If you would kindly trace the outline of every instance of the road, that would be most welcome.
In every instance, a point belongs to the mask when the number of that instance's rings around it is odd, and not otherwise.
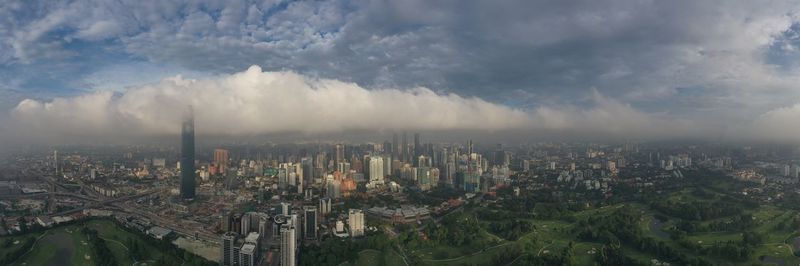
[[[82,207],[77,208],[53,214],[50,216],[57,216],[69,214],[92,208],[96,208],[117,202],[130,200],[150,195],[158,192],[162,192],[166,189],[156,189],[150,191],[138,194],[127,196],[111,199],[109,199],[95,203],[89,204]]]
[[[198,231],[198,229],[188,228],[181,226],[174,221],[166,219],[156,214],[145,211],[139,209],[135,209],[129,208],[123,206],[119,206],[122,210],[122,212],[139,216],[144,217],[148,219],[158,225],[158,226],[170,229],[182,235],[190,237],[194,237],[196,232],[199,238],[205,241],[211,242],[216,244],[220,244],[220,236],[209,232],[203,231],[201,227]]]

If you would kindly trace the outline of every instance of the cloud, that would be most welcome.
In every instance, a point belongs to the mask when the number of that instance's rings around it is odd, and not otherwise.
[[[161,106],[142,105],[128,98],[135,94],[154,103],[163,99],[180,101],[168,91],[178,91],[204,99],[201,104],[212,102],[201,95],[227,94],[241,89],[214,85],[251,65],[259,65],[271,75],[298,75],[316,92],[320,86],[357,87],[376,101],[395,93],[410,99],[437,100],[442,107],[452,102],[478,110],[477,98],[490,106],[525,113],[529,130],[646,137],[715,136],[745,135],[728,131],[728,126],[757,134],[750,128],[776,107],[792,106],[800,96],[800,65],[794,59],[799,57],[800,1],[774,0],[768,5],[748,0],[691,1],[584,0],[576,1],[350,1],[342,0],[320,1],[78,1],[12,1],[0,7],[0,66],[0,90],[12,88],[44,106],[59,101],[75,101],[82,91],[113,88],[121,92],[98,96],[95,102],[107,98],[110,116],[84,118],[126,132],[166,132],[162,125],[172,120],[147,123],[139,120],[158,116],[136,108],[166,109]],[[310,132],[364,128],[396,128],[386,121],[318,122],[301,127],[274,117],[267,120],[281,122],[266,128],[251,126],[218,129],[217,121],[221,128],[253,118],[230,118],[207,121],[216,127],[209,132],[240,134],[302,128]],[[184,78],[142,86],[174,73],[190,72],[221,76],[194,81]],[[508,128],[503,122],[471,123],[467,121],[438,126],[456,128]],[[129,75],[130,69],[138,70],[140,65],[154,65],[165,74]],[[393,116],[392,123],[433,129],[431,121],[408,121]],[[302,117],[319,115],[308,110],[330,110],[331,106],[311,108],[303,105]],[[370,110],[368,104],[359,103],[337,109]],[[198,91],[182,89],[179,83],[200,84]],[[359,98],[358,90],[338,89],[350,97]],[[274,109],[247,107],[256,113]],[[421,88],[409,90],[382,90],[378,88]],[[217,111],[226,115],[233,112],[222,106]],[[228,95],[219,101],[237,102]],[[477,114],[469,119],[490,119]],[[121,82],[114,82],[121,76],[129,77]],[[428,118],[413,112],[409,116]],[[119,87],[134,86],[127,92]],[[587,88],[596,88],[587,96]],[[776,137],[765,132],[764,138]]]
[[[424,87],[409,89],[366,89],[353,83],[308,77],[292,72],[264,72],[259,66],[252,66],[245,71],[207,79],[189,79],[178,76],[167,78],[158,83],[131,87],[121,92],[99,91],[75,97],[58,98],[45,102],[28,99],[22,101],[10,112],[13,122],[11,128],[17,132],[26,132],[27,138],[40,141],[45,138],[88,140],[100,137],[115,139],[131,137],[177,135],[183,110],[189,105],[193,106],[196,116],[196,131],[202,135],[233,136],[254,136],[266,134],[293,132],[304,134],[338,133],[352,131],[366,132],[420,130],[428,132],[472,132],[479,135],[490,135],[494,132],[513,132],[526,138],[535,138],[563,134],[580,137],[658,139],[701,135],[706,128],[698,127],[693,123],[657,114],[640,112],[628,105],[607,97],[593,89],[587,94],[585,105],[557,104],[543,105],[533,109],[517,109],[472,97],[465,97],[450,93],[439,93]]]
[[[800,124],[796,123],[800,120],[800,103],[789,106],[773,109],[762,114],[746,128],[739,129],[747,133],[746,137],[753,139],[766,139],[783,142],[796,142],[800,141]]]
[[[131,88],[118,94],[106,90],[71,98],[56,98],[48,102],[25,99],[11,111],[17,130],[29,132],[48,132],[54,135],[89,137],[116,134],[123,136],[141,134],[176,134],[180,129],[180,115],[187,105],[193,106],[196,114],[197,131],[202,134],[237,135],[249,135],[287,132],[320,133],[353,130],[498,130],[530,127],[532,121],[526,112],[471,97],[462,97],[455,94],[440,94],[426,88],[416,88],[409,90],[385,89],[367,90],[355,84],[335,80],[310,78],[291,72],[263,72],[259,66],[253,66],[245,71],[216,78],[195,80],[175,76],[155,84]]]

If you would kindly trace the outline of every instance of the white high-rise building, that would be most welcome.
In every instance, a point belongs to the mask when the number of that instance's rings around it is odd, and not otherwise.
[[[362,210],[358,209],[350,209],[348,213],[348,222],[350,229],[351,236],[356,237],[364,235],[364,214]]]
[[[250,232],[251,224],[251,213],[244,213],[241,218],[240,230],[240,234],[245,235],[246,235]]]
[[[384,173],[383,166],[384,168],[383,158],[380,156],[371,156],[369,163],[369,174],[370,172],[369,178],[370,182],[380,183],[384,183]]]
[[[288,224],[281,229],[281,266],[296,266],[296,239],[295,229],[294,225]]]
[[[319,200],[319,209],[320,213],[322,216],[326,215],[331,212],[331,199],[329,198],[322,198],[320,199]]]
[[[240,253],[239,266],[255,266],[257,262],[257,246],[254,244],[250,243],[246,243],[240,248]]]

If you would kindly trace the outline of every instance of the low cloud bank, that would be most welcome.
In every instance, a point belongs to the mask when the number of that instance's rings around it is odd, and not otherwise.
[[[243,72],[205,79],[188,79],[176,76],[151,85],[131,88],[123,92],[102,91],[74,97],[56,98],[49,101],[23,100],[11,112],[11,120],[3,135],[38,142],[49,140],[90,140],[97,138],[109,140],[132,137],[175,135],[179,133],[182,113],[188,105],[194,106],[197,132],[201,135],[248,136],[293,132],[308,135],[348,132],[417,130],[428,132],[477,132],[490,135],[501,131],[503,136],[512,133],[534,140],[541,136],[569,136],[573,138],[601,139],[605,138],[642,140],[687,138],[786,141],[800,140],[800,129],[785,121],[800,120],[800,105],[772,110],[735,130],[714,127],[700,121],[678,118],[665,114],[641,112],[629,105],[591,90],[584,105],[540,104],[534,109],[520,109],[485,101],[480,98],[438,93],[428,88],[401,89],[366,89],[355,84],[329,79],[317,79],[290,72],[264,72],[256,65]]]

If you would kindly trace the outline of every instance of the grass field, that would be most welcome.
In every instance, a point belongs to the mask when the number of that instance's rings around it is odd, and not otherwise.
[[[28,237],[40,237],[40,240],[36,242],[31,251],[11,265],[25,265],[30,266],[63,264],[67,260],[69,265],[94,265],[93,261],[94,255],[86,236],[81,231],[82,225],[74,224],[66,226],[55,227],[43,232],[10,237],[0,237],[0,244],[7,239],[23,241]],[[157,249],[148,245],[137,235],[128,232],[117,226],[113,221],[105,220],[92,220],[85,223],[87,227],[97,230],[100,237],[105,240],[108,247],[119,265],[133,265],[134,261],[126,244],[127,239],[137,239],[145,250],[144,261],[151,262],[163,254]],[[8,252],[12,252],[15,247],[7,249],[0,249],[0,256],[5,256]]]
[[[403,262],[401,257],[395,251],[391,250],[384,252],[377,250],[364,250],[359,253],[358,258],[354,265],[357,266],[385,265],[390,266],[401,266],[405,265]]]
[[[406,266],[401,256],[393,250],[383,252],[378,250],[369,249],[367,250],[362,250],[359,254],[357,260],[353,263],[348,262],[342,265],[365,266],[377,265],[396,266]]]
[[[37,241],[32,250],[12,265],[51,265],[65,261],[69,261],[71,265],[93,265],[92,261],[93,255],[91,248],[86,241],[86,237],[80,232],[77,226],[73,226],[61,227],[52,229],[43,234],[37,233],[42,237]]]
[[[800,265],[800,258],[794,256],[791,245],[787,244],[790,236],[800,234],[796,228],[777,229],[777,225],[782,222],[788,224],[798,213],[794,211],[785,210],[772,206],[764,206],[752,212],[756,225],[748,229],[763,235],[763,244],[755,247],[750,259],[745,262],[736,262],[736,264],[775,264],[779,262],[785,265]],[[580,265],[593,264],[595,255],[603,244],[579,241],[572,230],[574,224],[559,220],[541,220],[531,219],[537,228],[533,231],[523,236],[515,242],[526,244],[525,252],[539,254],[546,252],[561,252],[572,240],[573,246],[574,261]],[[693,250],[688,250],[670,239],[667,229],[680,219],[672,217],[658,226],[654,226],[656,212],[646,205],[637,203],[623,203],[575,213],[573,217],[580,219],[592,216],[602,216],[624,207],[638,210],[644,216],[639,224],[645,236],[654,238],[679,251],[689,254],[695,254]],[[692,241],[706,245],[710,245],[715,242],[742,241],[742,232],[702,232],[686,236]],[[493,255],[490,251],[476,256],[464,256],[457,260],[437,261],[434,265],[459,265],[465,262],[472,264],[488,263]],[[636,247],[623,245],[624,253],[630,257],[648,264],[651,259],[658,259],[657,255],[641,251]],[[690,191],[686,190],[670,196],[674,199],[693,200],[709,200],[692,195]],[[715,264],[724,265],[733,263],[723,258],[699,255],[703,258]],[[436,251],[447,253],[450,259],[460,253],[457,248],[447,247],[439,247]],[[422,255],[427,259],[431,259],[433,251]],[[725,221],[731,217],[724,217],[716,220]],[[709,192],[713,197],[717,197],[719,193]],[[760,260],[764,256],[768,256],[766,261]]]

